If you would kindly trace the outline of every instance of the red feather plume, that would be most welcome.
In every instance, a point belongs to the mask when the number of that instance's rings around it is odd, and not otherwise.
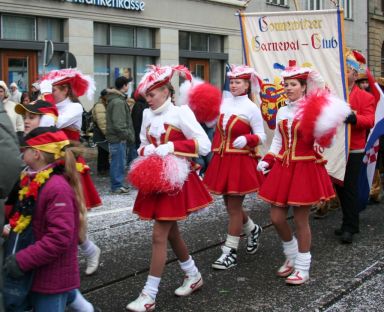
[[[307,142],[311,142],[314,138],[314,132],[316,121],[322,110],[324,106],[328,101],[327,96],[329,92],[325,90],[318,90],[308,95],[305,101],[302,105],[300,115],[301,115],[300,124],[300,129],[302,129],[303,139]]]
[[[199,122],[209,122],[215,119],[219,114],[222,94],[220,90],[216,87],[211,84],[207,83],[201,83],[191,89],[189,95],[189,106],[194,113],[196,117]]]
[[[352,51],[355,58],[359,63],[366,64],[366,60],[364,56],[364,55],[359,52],[355,50]]]

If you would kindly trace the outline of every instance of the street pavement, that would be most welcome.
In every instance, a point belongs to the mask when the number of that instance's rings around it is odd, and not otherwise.
[[[203,213],[191,215],[186,221],[179,222],[182,234],[202,274],[204,281],[203,288],[190,296],[183,298],[176,297],[173,292],[182,283],[183,275],[170,248],[168,260],[161,282],[156,302],[156,311],[293,311],[383,311],[384,251],[384,208],[382,204],[370,205],[361,215],[360,234],[356,234],[353,245],[342,245],[333,234],[334,229],[339,227],[341,219],[341,209],[331,212],[326,218],[319,220],[311,218],[312,237],[312,263],[309,282],[301,286],[287,286],[283,279],[277,277],[274,272],[284,261],[281,244],[273,227],[270,223],[268,206],[253,195],[247,195],[244,206],[254,221],[263,226],[262,245],[256,255],[247,255],[245,251],[245,239],[241,242],[238,253],[238,266],[226,271],[217,271],[211,268],[211,264],[221,255],[220,247],[226,236],[227,217],[222,199],[215,196],[215,202]],[[89,300],[105,312],[125,311],[125,306],[139,295],[148,274],[151,251],[151,234],[152,222],[141,221],[132,212],[136,191],[132,189],[128,195],[109,195],[109,178],[93,177],[102,197],[104,205],[91,211],[89,215],[89,237],[102,249],[101,264],[97,273],[89,277],[81,274],[81,290]],[[85,269],[85,259],[80,255],[81,271]]]

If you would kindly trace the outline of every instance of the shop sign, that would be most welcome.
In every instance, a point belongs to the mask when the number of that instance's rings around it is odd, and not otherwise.
[[[124,9],[128,10],[139,11],[143,11],[144,9],[145,3],[144,1],[134,0],[64,0],[67,2],[73,3],[90,5],[107,7],[112,8]]]

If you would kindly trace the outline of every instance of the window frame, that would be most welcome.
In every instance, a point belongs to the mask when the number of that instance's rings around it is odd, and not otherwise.
[[[107,42],[106,45],[102,45],[98,44],[94,46],[103,47],[115,48],[130,49],[141,49],[156,50],[155,47],[155,33],[156,29],[155,28],[147,27],[126,25],[122,24],[106,23],[102,23],[95,21],[94,20],[94,25],[98,24],[103,25],[107,25],[106,34],[106,38]],[[114,45],[112,45],[112,35],[113,27],[117,27],[133,29],[133,47],[126,47]],[[138,29],[143,29],[143,28],[151,30],[151,48],[141,48],[137,47],[137,33]],[[95,43],[96,42],[95,37],[94,35],[93,39]]]
[[[352,0],[342,0],[342,5],[344,13],[344,19],[349,20],[353,20],[353,4]],[[346,2],[347,4],[347,10],[346,7]]]
[[[187,51],[191,53],[195,53],[214,54],[223,54],[224,52],[224,36],[217,34],[203,33],[186,31],[182,30],[179,30],[179,47],[180,51]],[[202,34],[207,36],[207,43],[206,41],[207,47],[207,51],[199,50],[193,50],[191,49],[192,45],[192,38],[191,33],[196,34]],[[211,36],[219,37],[220,39],[220,51],[218,52],[212,52],[210,48],[210,44]],[[180,49],[180,33],[186,33],[188,37],[188,49]]]
[[[324,1],[322,0],[307,0],[306,5],[307,3],[307,10],[320,10],[324,9]],[[319,5],[317,8],[317,1],[319,1]],[[309,8],[311,7],[311,4],[313,4],[313,9]]]
[[[290,0],[266,0],[266,4],[269,5],[279,6],[283,7],[287,7],[289,6],[288,1]],[[275,2],[277,3],[274,3]]]

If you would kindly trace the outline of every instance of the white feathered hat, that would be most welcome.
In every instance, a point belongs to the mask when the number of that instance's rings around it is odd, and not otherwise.
[[[232,64],[231,66],[230,64],[230,69],[227,73],[228,78],[231,79],[241,79],[250,80],[251,84],[251,91],[257,94],[259,93],[261,89],[262,81],[261,76],[257,73],[255,69],[250,67],[246,65],[236,65]]]
[[[156,89],[166,84],[171,80],[173,75],[175,72],[186,79],[190,81],[192,80],[192,76],[190,72],[186,67],[182,65],[172,66],[149,65],[145,74],[139,83],[137,88],[135,92],[135,99],[138,94],[140,94],[144,97],[147,92]]]

